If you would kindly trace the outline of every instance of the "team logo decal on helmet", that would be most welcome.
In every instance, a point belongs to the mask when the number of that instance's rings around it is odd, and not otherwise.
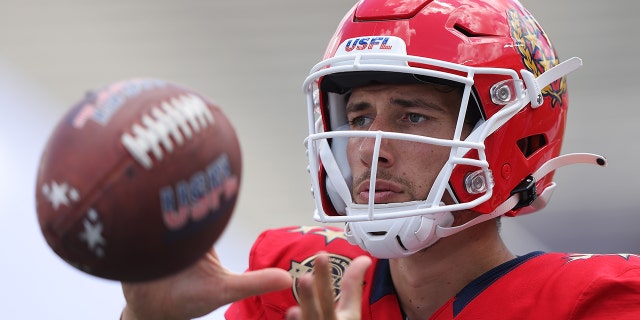
[[[536,76],[539,76],[547,70],[557,65],[559,61],[548,37],[540,28],[535,20],[531,15],[523,16],[521,12],[511,9],[508,14],[511,35],[516,44],[516,48],[522,57],[523,64],[528,70]],[[567,91],[566,77],[563,77],[541,90],[543,97],[551,97],[551,106],[554,107],[558,104],[562,106],[563,102],[562,100]]]
[[[340,298],[340,289],[339,284],[347,267],[351,264],[352,259],[344,256],[328,253],[329,260],[329,264],[331,272],[332,284],[336,301]],[[305,274],[313,271],[314,260],[318,255],[314,255],[300,262],[292,260],[289,272],[293,278],[294,282],[292,289],[295,298],[297,302],[300,302],[298,290],[299,277]]]

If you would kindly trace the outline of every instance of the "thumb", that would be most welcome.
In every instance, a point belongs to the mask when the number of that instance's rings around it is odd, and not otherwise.
[[[227,288],[229,303],[235,301],[243,299],[251,296],[258,295],[280,290],[286,289],[291,287],[293,283],[291,275],[285,270],[277,268],[268,268],[260,270],[250,271],[241,274],[235,274],[230,276]]]

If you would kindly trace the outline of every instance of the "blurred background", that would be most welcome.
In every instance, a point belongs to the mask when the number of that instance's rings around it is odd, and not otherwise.
[[[35,177],[40,153],[56,121],[88,91],[115,81],[138,76],[155,77],[173,81],[203,93],[221,106],[236,127],[244,152],[244,174],[241,195],[233,220],[217,246],[224,264],[238,273],[245,269],[250,244],[262,229],[295,224],[312,224],[313,204],[309,189],[303,140],[307,132],[305,102],[300,86],[310,67],[320,59],[331,34],[354,0],[192,1],[141,0],[81,1],[68,0],[48,1],[0,0],[0,204],[0,309],[5,319],[117,319],[124,304],[119,283],[88,276],[63,263],[48,247],[38,228],[34,202]],[[640,196],[638,189],[640,174],[636,164],[640,155],[637,130],[640,113],[633,95],[638,88],[640,44],[636,23],[640,2],[633,0],[588,2],[577,0],[523,0],[549,35],[562,59],[579,55],[586,65],[569,77],[571,103],[564,152],[592,152],[606,155],[610,165],[605,169],[581,165],[562,169],[556,173],[557,191],[546,210],[532,215],[503,220],[503,234],[516,254],[538,249],[597,253],[640,252]],[[222,319],[221,309],[204,318]]]

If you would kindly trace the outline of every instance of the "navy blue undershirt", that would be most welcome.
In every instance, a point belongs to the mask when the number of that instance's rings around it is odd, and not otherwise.
[[[464,307],[493,283],[509,272],[530,259],[543,254],[540,250],[517,257],[498,266],[490,270],[474,280],[467,285],[457,294],[453,304],[454,317],[462,311]],[[389,261],[385,259],[380,259],[377,264],[373,279],[372,289],[369,303],[373,304],[388,294],[396,294],[391,277],[390,270]]]

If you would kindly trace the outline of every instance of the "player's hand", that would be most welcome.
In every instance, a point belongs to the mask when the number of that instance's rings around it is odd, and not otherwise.
[[[200,261],[179,273],[166,278],[142,283],[122,283],[122,288],[127,304],[123,312],[123,320],[148,319],[190,319],[203,316],[226,304],[251,296],[292,287],[292,280],[290,274],[285,270],[273,268],[237,274],[231,272],[222,266],[213,247]]]
[[[337,304],[334,303],[335,300],[330,273],[328,256],[322,253],[315,258],[313,275],[309,273],[299,278],[299,285],[298,290],[300,298],[300,306],[293,307],[288,310],[286,320],[360,320],[361,316],[363,283],[365,273],[372,262],[370,258],[366,256],[362,256],[358,257],[348,266],[340,283],[340,298]]]

